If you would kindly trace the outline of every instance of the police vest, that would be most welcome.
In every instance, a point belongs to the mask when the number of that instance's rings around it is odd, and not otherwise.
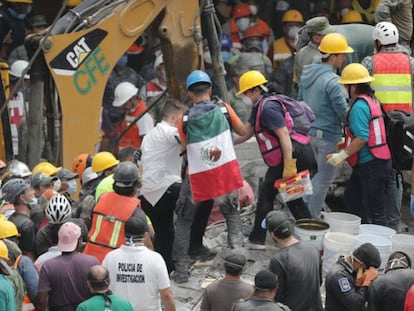
[[[26,290],[23,298],[22,311],[34,311],[36,310],[29,297],[27,293],[27,291]],[[23,255],[21,253],[16,259],[14,264],[14,268],[18,271],[18,267],[21,259]]]
[[[141,145],[142,139],[140,138],[139,129],[137,122],[135,123],[125,134],[119,141],[119,147],[126,147],[131,146],[138,149]],[[132,122],[145,111],[146,107],[142,99],[139,99],[138,105],[134,109],[134,110],[126,115],[122,123],[117,125],[117,130],[120,132],[124,131],[129,125]]]
[[[122,196],[113,192],[107,192],[101,196],[96,206],[93,211],[92,225],[88,236],[88,240],[83,253],[92,255],[102,262],[106,254],[112,250],[118,248],[125,242],[124,227],[125,222],[130,219],[137,207],[140,208],[140,202],[137,198]]]
[[[381,103],[385,111],[398,110],[402,110],[412,114],[412,69],[410,65],[410,57],[403,53],[391,53],[381,52],[373,55],[373,77],[376,79],[370,83],[375,91],[375,95]]]
[[[370,111],[371,117],[369,123],[369,135],[367,143],[370,152],[375,158],[380,159],[386,160],[391,159],[391,155],[386,139],[386,132],[385,125],[381,108],[380,103],[374,98],[363,94],[358,95],[358,97],[364,100],[368,104]],[[349,111],[348,114],[345,126],[345,146],[349,146],[352,141],[355,137],[350,130],[348,121]],[[349,156],[347,160],[351,167],[355,167],[358,163],[358,152],[357,152]]]

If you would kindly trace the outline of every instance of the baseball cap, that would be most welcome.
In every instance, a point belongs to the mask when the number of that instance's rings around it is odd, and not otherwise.
[[[373,244],[369,243],[365,243],[361,245],[358,248],[353,251],[353,256],[355,257],[363,263],[368,267],[372,266],[376,268],[380,266],[381,262],[381,258],[378,250]]]
[[[75,250],[78,244],[78,241],[81,235],[81,230],[79,226],[71,222],[65,222],[60,228],[58,232],[58,249],[63,252],[71,252]]]
[[[231,266],[235,268],[244,268],[244,267],[246,263],[246,258],[243,254],[239,253],[232,252],[224,258],[224,264],[227,265]]]
[[[47,173],[36,173],[32,175],[31,179],[31,183],[32,187],[34,187],[50,185],[52,182],[53,181],[57,179],[56,177],[52,177],[46,174]]]
[[[149,229],[147,221],[145,217],[135,216],[134,216],[125,222],[125,236],[131,237],[140,236],[144,235],[144,233],[149,231]]]
[[[273,232],[276,236],[281,237],[288,237],[291,232],[292,223],[288,216],[285,212],[279,211],[272,211],[267,214],[266,218],[262,220],[261,226],[263,229],[267,229],[269,232]]]
[[[309,33],[314,34],[325,35],[329,33],[335,32],[335,27],[329,24],[329,20],[325,17],[324,16],[322,17],[315,17],[311,19],[310,19],[306,22],[306,26]]]
[[[254,281],[256,289],[263,290],[272,290],[279,287],[278,286],[279,284],[277,275],[267,270],[260,270],[256,275]]]
[[[63,179],[70,180],[78,177],[79,175],[76,173],[74,173],[68,169],[64,168],[61,168],[56,174],[57,177],[61,179]]]

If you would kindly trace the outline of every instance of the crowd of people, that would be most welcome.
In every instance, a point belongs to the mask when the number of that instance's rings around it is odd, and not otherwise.
[[[329,310],[403,310],[414,311],[414,274],[409,256],[400,250],[392,253],[385,266],[385,274],[377,275],[382,258],[374,245],[367,243],[338,259],[325,278],[326,301],[322,301],[320,259],[317,249],[294,237],[294,220],[283,211],[274,211],[275,180],[294,178],[299,171],[310,170],[312,178],[313,194],[287,202],[287,208],[295,220],[320,217],[327,193],[340,167],[346,160],[353,170],[344,195],[345,211],[360,216],[363,222],[386,226],[401,231],[402,178],[393,165],[382,111],[403,110],[412,114],[414,60],[411,56],[412,18],[412,0],[350,1],[216,1],[215,6],[221,25],[221,54],[227,73],[229,103],[222,102],[212,72],[213,65],[207,42],[203,42],[204,70],[195,70],[188,75],[185,87],[188,100],[184,103],[169,97],[160,39],[146,33],[118,61],[109,77],[102,102],[102,140],[95,155],[81,153],[74,159],[72,168],[59,167],[45,160],[30,169],[23,160],[25,119],[30,93],[25,84],[13,94],[9,108],[14,160],[0,163],[1,184],[0,229],[0,310],[176,310],[171,283],[182,284],[189,281],[191,265],[197,260],[212,260],[217,253],[203,245],[203,237],[213,205],[217,206],[226,221],[228,254],[224,259],[224,278],[207,287],[202,297],[201,310]],[[27,69],[29,58],[23,41],[26,34],[43,31],[49,25],[44,15],[32,13],[32,0],[5,0],[0,11],[0,57],[8,61],[12,87]],[[248,238],[243,235],[239,189],[245,184],[233,145],[249,140],[254,134],[267,169],[258,194],[254,224]],[[264,250],[267,235],[281,248],[270,259],[267,269],[258,272],[252,285],[241,279],[246,263],[242,249]],[[308,133],[297,132],[279,93],[307,102],[315,114]],[[148,62],[138,67],[140,54],[148,55]],[[68,1],[68,10],[81,1]],[[410,208],[414,216],[414,197],[412,193]]]

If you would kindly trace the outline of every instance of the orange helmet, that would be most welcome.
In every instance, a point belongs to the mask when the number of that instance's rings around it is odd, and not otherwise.
[[[83,172],[87,167],[91,166],[92,160],[92,158],[90,154],[86,153],[81,153],[83,154],[80,154],[74,159],[72,167],[72,172],[73,172],[79,175],[80,179],[82,176]]]
[[[252,12],[247,4],[243,3],[242,3],[235,5],[232,11],[232,17],[236,19],[238,18],[252,15]]]
[[[259,27],[253,27],[255,26],[251,27],[250,27],[243,32],[243,35],[242,40],[252,37],[261,37],[261,38],[265,37],[263,33]]]

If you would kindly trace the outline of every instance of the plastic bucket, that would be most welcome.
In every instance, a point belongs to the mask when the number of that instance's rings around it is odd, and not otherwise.
[[[323,240],[324,236],[329,230],[329,225],[322,221],[311,219],[301,219],[296,221],[295,226],[294,233],[296,237],[302,241],[307,241],[314,245],[321,254],[323,251]]]
[[[354,247],[355,249],[359,247],[361,245],[365,243],[370,243],[374,245],[378,250],[380,254],[381,260],[381,264],[379,268],[378,267],[379,272],[383,272],[387,261],[389,257],[392,252],[392,241],[383,237],[378,235],[368,234],[360,234],[356,236],[355,237],[355,243]]]
[[[392,251],[400,251],[405,252],[408,256],[409,254],[412,264],[414,261],[414,235],[404,234],[394,234],[392,238]]]
[[[324,278],[327,273],[333,265],[337,260],[340,255],[349,255],[352,251],[354,247],[355,240],[355,236],[348,233],[338,232],[329,232],[325,234],[323,242],[324,249],[323,253],[322,274]]]
[[[381,236],[387,239],[391,240],[393,236],[396,232],[394,229],[387,227],[379,225],[371,224],[361,224],[359,228],[359,233],[362,234],[372,234]]]
[[[359,233],[359,227],[361,223],[361,218],[355,215],[347,213],[336,212],[323,213],[323,220],[330,225],[330,232],[341,232],[350,234],[355,235]]]

